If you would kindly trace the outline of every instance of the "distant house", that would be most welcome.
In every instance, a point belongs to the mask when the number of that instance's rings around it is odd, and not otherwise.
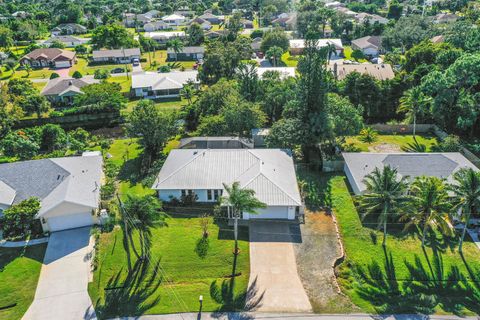
[[[67,105],[73,103],[74,97],[78,95],[83,93],[81,90],[82,87],[99,82],[98,80],[90,78],[82,78],[78,79],[70,78],[59,78],[61,77],[49,80],[47,84],[41,92],[41,95],[45,96],[47,99],[53,103],[60,104],[65,104]]]
[[[65,47],[74,47],[78,45],[86,44],[89,40],[89,39],[82,38],[78,38],[70,35],[60,35],[56,36],[53,36],[47,40],[43,42],[43,45],[50,47],[53,43],[58,42],[62,43]]]
[[[251,43],[251,47],[254,52],[260,52],[261,50],[261,48],[262,38],[258,37],[254,39],[253,39]]]
[[[345,7],[340,6],[338,7],[332,8],[339,13],[351,18],[357,17],[358,13],[351,10]]]
[[[216,203],[222,195],[226,196],[224,184],[229,185],[238,181],[241,188],[252,189],[259,200],[266,204],[266,208],[257,210],[258,215],[247,212],[241,212],[241,218],[246,220],[253,219],[270,219],[293,220],[303,212],[303,205],[298,186],[293,159],[289,151],[277,149],[174,149],[169,154],[152,187],[158,193],[158,197],[163,201],[180,200],[183,196],[194,195],[199,203]]]
[[[197,17],[197,18],[194,19],[188,24],[193,25],[191,24],[196,23],[200,25],[202,29],[206,31],[211,29],[212,28],[212,24],[208,21]]]
[[[161,20],[157,20],[159,21],[154,21],[144,24],[143,27],[144,31],[149,32],[151,32],[161,30],[171,29],[171,26],[165,22]]]
[[[367,20],[372,24],[376,23],[376,22],[380,24],[386,24],[390,21],[388,19],[378,15],[374,14],[365,13],[361,12],[363,13],[358,13],[355,17],[355,21],[356,19],[357,23],[362,23]]]
[[[263,75],[267,72],[278,72],[280,76],[282,79],[290,77],[295,77],[296,75],[296,68],[294,67],[260,67],[255,70],[257,70],[257,74],[259,78],[263,78]]]
[[[177,147],[180,149],[253,149],[253,142],[249,140],[244,138],[234,137],[188,137],[180,140],[180,145]]]
[[[351,41],[351,48],[354,50],[359,50],[363,52],[365,56],[370,56],[374,57],[378,56],[382,49],[381,45],[382,43],[382,37],[380,36],[368,36],[357,39]]]
[[[104,50],[94,50],[92,53],[92,60],[95,62],[105,62],[125,64],[130,63],[135,59],[140,59],[141,53],[139,48],[132,48],[128,49],[124,49]]]
[[[328,69],[333,73],[334,77],[338,80],[342,80],[349,74],[355,72],[362,74],[366,74],[371,76],[378,80],[389,80],[394,78],[395,76],[394,72],[390,64],[371,64],[367,63],[363,64],[339,64],[335,63],[327,66]]]
[[[167,51],[167,60],[191,61],[197,61],[203,59],[205,51],[205,48],[201,46],[186,46],[188,47],[183,47],[180,52],[176,53],[172,48],[168,48]]]
[[[41,207],[35,218],[40,220],[44,232],[51,232],[87,226],[98,223],[97,217],[103,173],[103,159],[100,153],[83,156],[43,159],[0,164],[0,211],[10,207],[32,197],[40,199]]]
[[[55,27],[51,30],[51,34],[54,36],[63,35],[82,34],[87,33],[87,28],[79,24],[73,23],[67,23],[63,24],[60,24]]]
[[[240,21],[241,25],[242,23],[243,28],[248,29],[252,29],[254,28],[253,21],[247,19],[243,19],[243,17]]]
[[[204,14],[199,16],[198,18],[205,20],[211,23],[212,24],[219,24],[223,22],[225,20],[218,16],[211,13],[206,13]]]
[[[186,34],[182,31],[177,31],[175,32],[149,32],[145,33],[145,37],[150,38],[154,40],[160,44],[165,44],[170,40],[176,38],[185,38]]]
[[[330,8],[332,9],[341,7],[345,7],[345,4],[341,2],[336,1],[332,1],[334,2],[325,3],[325,7]]]
[[[29,53],[23,56],[20,60],[20,65],[29,65],[32,67],[47,67],[62,68],[69,67],[74,65],[76,60],[76,56],[75,52],[70,51],[56,48],[39,48],[41,49],[36,49]]]
[[[187,9],[189,8],[185,8],[183,9],[181,8],[173,12],[173,14],[181,15],[185,17],[191,18],[195,15],[195,11],[191,10]]]
[[[215,39],[222,38],[228,36],[229,32],[228,30],[215,30],[217,31],[212,31],[205,33],[205,37],[209,39]]]
[[[294,13],[283,13],[276,18],[277,19],[272,20],[272,25],[277,26],[279,26],[287,30],[293,30],[296,28],[297,20],[297,15],[294,11]]]
[[[343,55],[343,49],[344,51],[343,45],[341,39],[319,39],[317,43],[317,47],[320,48],[325,47],[331,45],[334,49],[335,47],[335,52],[334,56],[335,56],[339,57]],[[289,40],[289,49],[290,55],[299,55],[303,54],[303,51],[305,47],[305,40],[303,39],[292,39],[294,40]]]
[[[187,18],[181,15],[175,14],[171,14],[173,15],[168,15],[161,18],[162,20],[163,21],[169,25],[174,26],[180,26],[185,24],[187,20]]]
[[[147,72],[135,74],[132,75],[132,92],[135,97],[154,99],[161,98],[176,98],[180,97],[180,92],[184,85],[191,82],[198,84],[197,75],[198,77],[198,71],[176,71],[165,73]]]
[[[419,176],[432,176],[444,179],[451,183],[453,182],[453,174],[463,168],[471,168],[478,172],[478,169],[467,159],[461,154],[457,152],[451,153],[365,153],[342,153],[345,160],[344,170],[354,193],[358,195],[366,192],[365,177],[377,168],[382,169],[386,166],[397,169],[398,177],[407,177],[410,181]]]
[[[451,23],[457,21],[459,17],[458,16],[458,15],[450,13],[438,13],[434,18],[434,23]]]
[[[135,28],[143,27],[146,23],[150,23],[151,22],[155,19],[153,16],[145,14],[140,14],[126,13],[124,16],[123,22],[126,27],[137,27]]]
[[[435,36],[429,40],[431,41],[431,42],[435,44],[444,42],[444,36],[442,35],[438,35],[440,36]]]

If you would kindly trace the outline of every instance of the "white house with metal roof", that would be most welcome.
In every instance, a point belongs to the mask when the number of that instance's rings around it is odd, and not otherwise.
[[[37,197],[41,203],[41,207],[36,217],[41,221],[43,230],[52,232],[91,225],[99,222],[96,213],[100,200],[100,191],[103,175],[103,159],[101,155],[96,154],[83,156],[43,159],[0,164],[0,212],[13,205],[32,197]]]
[[[293,159],[289,151],[278,149],[176,149],[171,151],[152,187],[157,191],[159,198],[163,201],[170,201],[174,199],[180,199],[184,196],[194,194],[198,197],[197,201],[204,203],[215,203],[225,192],[223,183],[230,185],[234,182],[239,181],[241,187],[254,190],[256,197],[268,206],[264,209],[258,210],[257,214],[243,212],[242,219],[282,219],[293,220],[303,210],[303,206],[297,182]]]
[[[407,177],[410,181],[419,176],[434,176],[440,178],[446,179],[448,183],[453,183],[453,174],[462,168],[472,168],[478,171],[478,168],[461,154],[457,152],[449,153],[362,153],[342,153],[345,160],[344,170],[354,193],[358,195],[366,191],[365,177],[378,168],[381,170],[386,166],[396,169],[399,177]]]
[[[180,91],[184,86],[186,84],[190,82],[198,85],[197,74],[198,76],[198,71],[194,70],[192,71],[177,71],[165,73],[148,72],[138,73],[134,73],[132,76],[132,92],[137,97],[154,99],[159,98],[174,98],[180,96]]]

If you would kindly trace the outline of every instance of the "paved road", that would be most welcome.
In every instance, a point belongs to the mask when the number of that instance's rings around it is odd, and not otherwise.
[[[93,250],[93,241],[90,242],[90,227],[82,228],[52,233],[50,237],[33,303],[27,311],[23,318],[25,320],[57,320],[96,319],[91,300],[88,294],[87,290],[90,274],[90,256]]]
[[[255,319],[260,320],[373,320],[444,320],[479,320],[479,317],[468,317],[446,316],[441,315],[437,316],[409,315],[379,315],[357,314],[344,315],[338,314],[326,314],[322,315],[297,313],[286,314],[274,313],[250,313],[245,313],[188,313],[164,315],[154,315],[134,317],[115,318],[121,320],[215,320],[251,320]]]
[[[297,272],[296,260],[294,251],[293,242],[299,240],[293,238],[290,233],[290,224],[282,222],[266,221],[258,221],[254,222],[250,222],[250,272],[249,291],[247,305],[248,309],[261,312],[311,312],[312,308],[306,293]]]

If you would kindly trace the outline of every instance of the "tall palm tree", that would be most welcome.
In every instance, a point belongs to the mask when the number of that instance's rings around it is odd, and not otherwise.
[[[428,106],[432,98],[427,96],[422,92],[420,87],[414,87],[414,88],[407,90],[404,94],[400,99],[400,103],[398,111],[406,113],[407,117],[412,120],[413,124],[413,136],[415,140],[416,128],[416,123],[417,117],[424,109],[424,108]]]
[[[284,51],[281,47],[275,46],[273,46],[269,48],[266,53],[267,57],[271,59],[273,62],[273,66],[276,67],[278,66],[278,62],[280,61]]]
[[[195,86],[192,81],[188,81],[183,87],[180,93],[183,98],[187,99],[189,105],[191,105],[193,101],[193,97],[197,94]]]
[[[232,213],[234,220],[234,230],[235,246],[234,253],[238,255],[238,220],[240,216],[243,212],[247,212],[251,214],[256,214],[257,209],[265,208],[266,204],[258,200],[255,196],[255,191],[250,189],[242,189],[238,181],[229,186],[224,183],[224,188],[227,194],[227,195],[220,198],[221,203],[230,207],[232,211]]]
[[[454,196],[455,209],[461,211],[461,214],[464,225],[459,245],[459,251],[462,252],[463,242],[471,215],[477,212],[478,208],[480,208],[480,173],[471,168],[458,170],[454,175],[455,183],[451,186]]]
[[[417,177],[411,185],[409,191],[411,208],[407,212],[401,219],[408,220],[406,227],[419,224],[422,228],[422,247],[425,246],[426,235],[429,229],[437,229],[446,234],[451,234],[452,229],[449,220],[449,214],[452,208],[449,197],[447,187],[442,179],[435,177]]]
[[[179,61],[178,60],[178,53],[181,52],[184,47],[184,45],[180,38],[175,38],[167,42],[167,48],[172,48],[175,53],[175,62]]]
[[[364,181],[366,185],[366,193],[360,197],[360,206],[364,211],[364,217],[370,214],[380,214],[378,218],[379,225],[383,225],[384,236],[382,245],[386,246],[387,224],[390,215],[396,214],[402,204],[406,203],[407,199],[406,193],[407,187],[406,177],[398,179],[397,174],[397,170],[392,168],[389,166],[385,166],[382,171],[377,168],[371,173],[365,177]]]

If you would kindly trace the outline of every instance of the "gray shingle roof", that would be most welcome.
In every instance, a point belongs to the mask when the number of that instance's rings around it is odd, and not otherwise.
[[[187,46],[183,48],[182,49],[179,53],[186,53],[190,54],[195,53],[203,53],[205,52],[205,48],[201,46]],[[176,52],[172,49],[174,48],[167,48],[167,53],[169,54],[173,54]]]
[[[56,78],[49,81],[43,90],[42,89],[41,95],[60,95],[66,92],[71,91],[81,92],[81,88],[87,85],[100,82],[99,80],[88,78],[82,78],[78,79],[70,78]]]
[[[140,50],[139,48],[130,48],[128,49],[101,50],[95,50],[92,52],[92,56],[94,59],[97,58],[117,58],[135,56],[139,56],[141,55]]]

